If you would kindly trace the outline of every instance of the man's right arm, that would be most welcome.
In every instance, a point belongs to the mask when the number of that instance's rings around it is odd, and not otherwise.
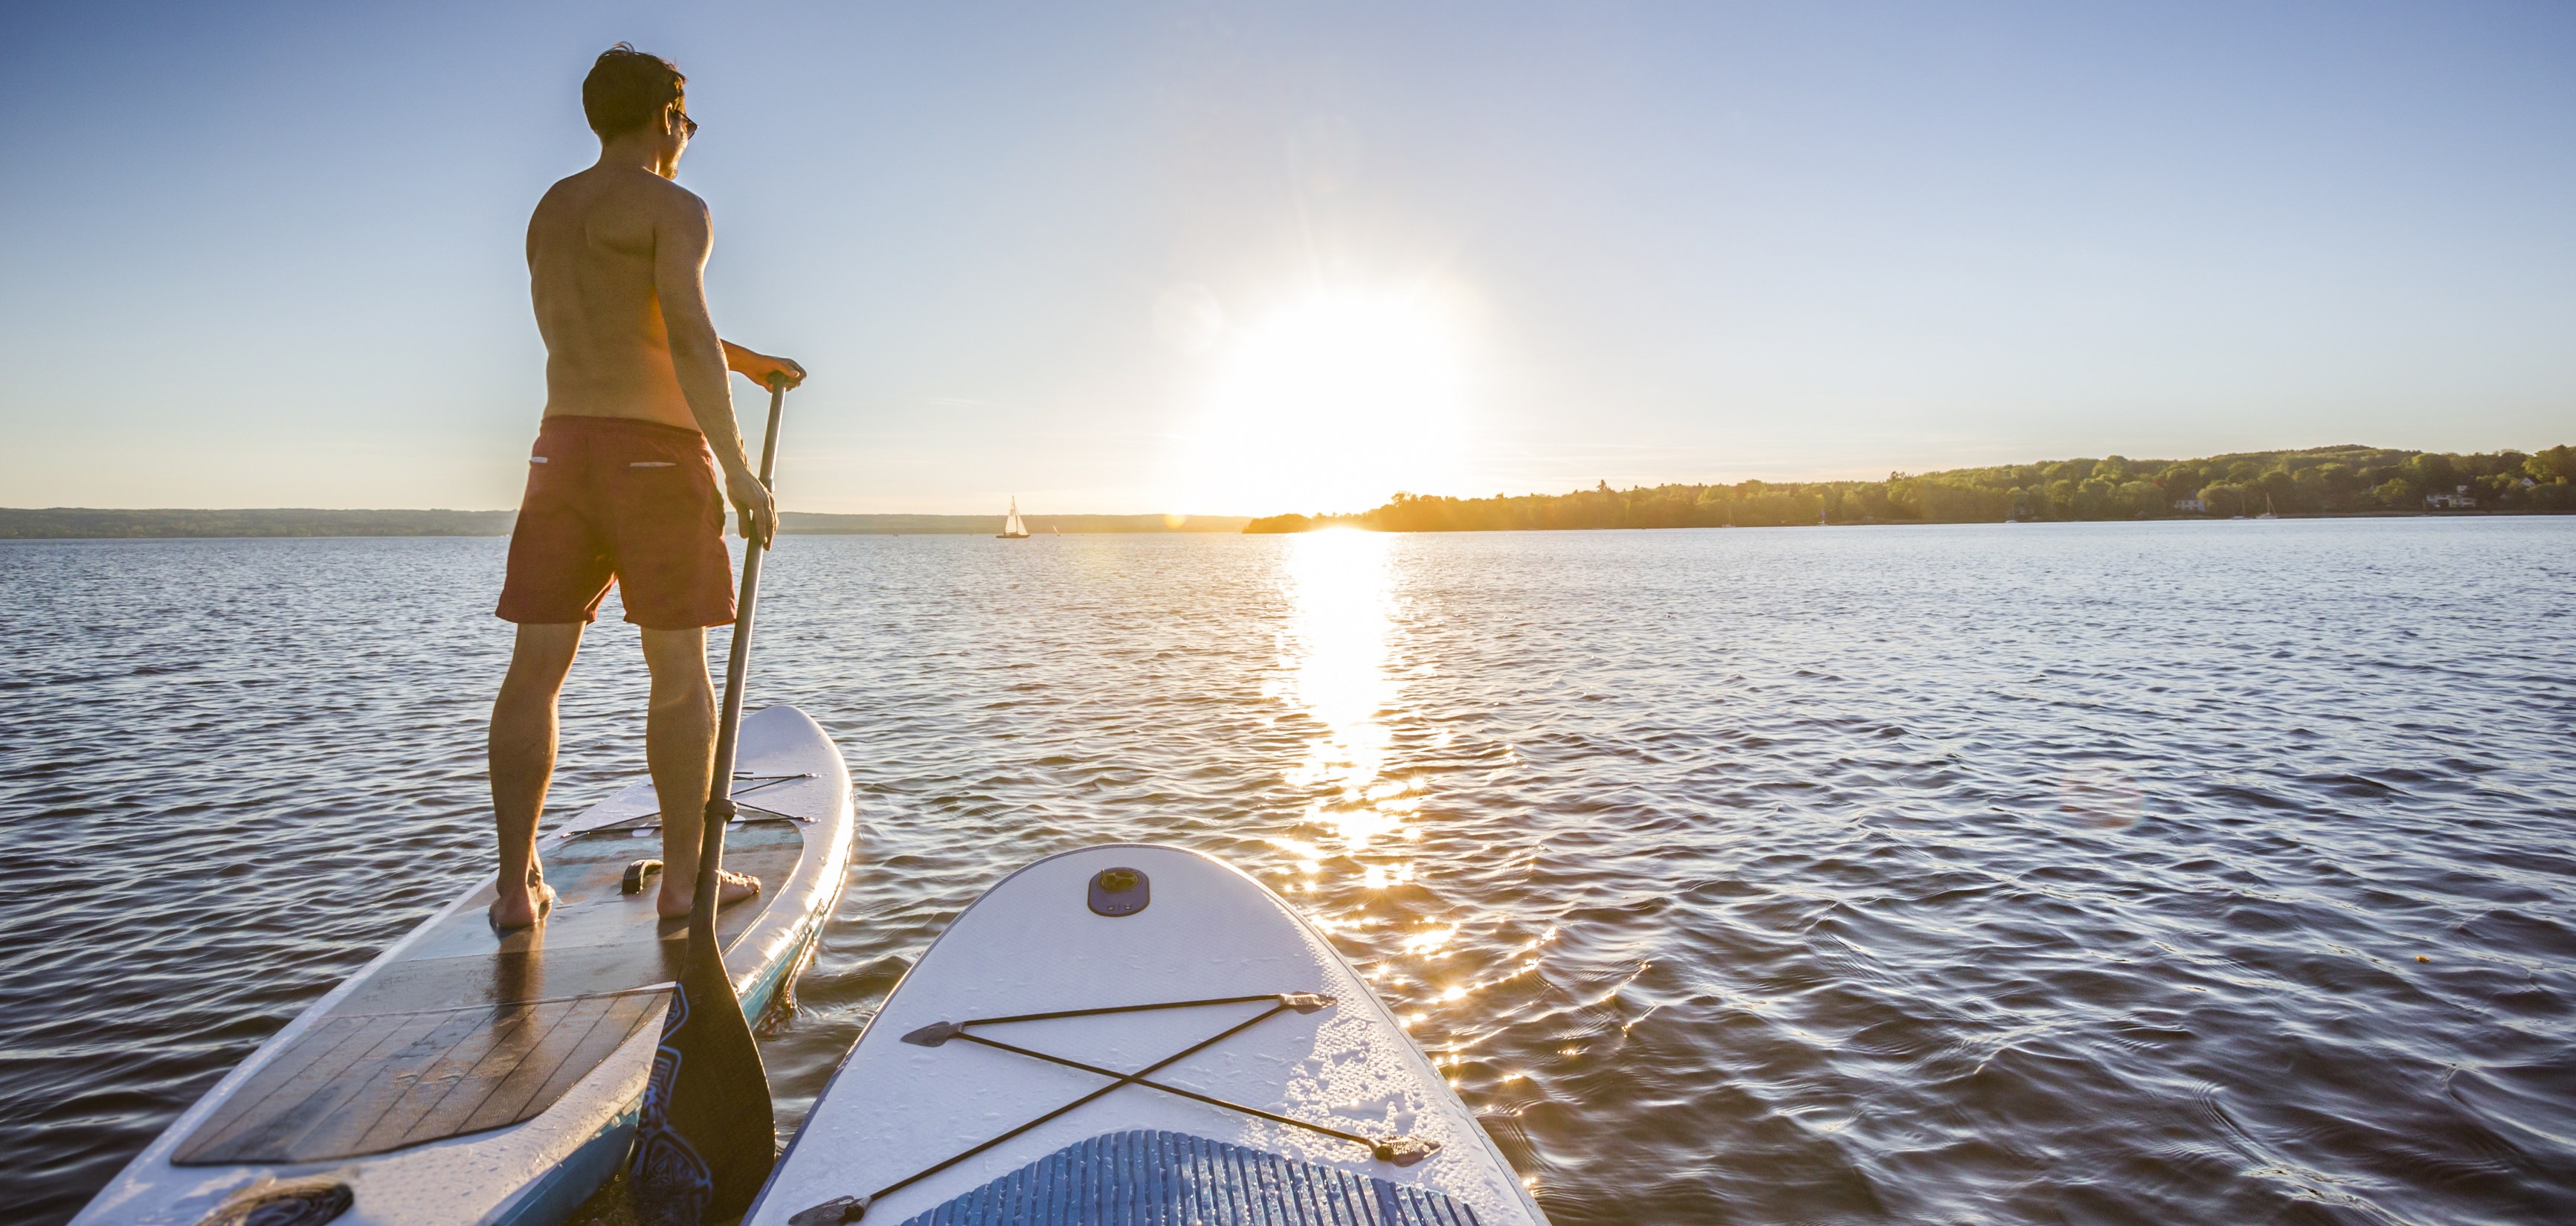
[[[774,530],[774,504],[748,464],[731,403],[727,360],[704,296],[703,271],[711,249],[712,222],[702,201],[674,186],[657,212],[654,238],[655,286],[677,379],[692,414],[724,472],[729,495],[740,512],[744,537],[766,546]]]

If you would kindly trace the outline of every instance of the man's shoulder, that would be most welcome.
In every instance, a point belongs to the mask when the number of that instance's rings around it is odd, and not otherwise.
[[[657,212],[674,211],[703,216],[708,210],[702,199],[676,183],[649,172],[635,169],[594,166],[556,181],[538,202],[539,211],[558,205],[592,205],[613,201],[641,204]]]
[[[648,202],[659,212],[703,216],[708,210],[702,199],[676,183],[651,172],[630,169],[618,171],[612,190]]]

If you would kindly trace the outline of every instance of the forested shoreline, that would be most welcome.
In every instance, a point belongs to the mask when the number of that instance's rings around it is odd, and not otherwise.
[[[508,536],[517,512],[395,509],[178,509],[0,508],[0,539],[181,539],[190,538]],[[785,535],[992,535],[1003,529],[1003,515],[853,514],[783,511],[779,531]],[[1235,533],[1247,523],[1242,517],[1078,514],[1024,517],[1031,530],[1041,534],[1142,533]]]
[[[1616,490],[1607,485],[1568,494],[1460,498],[1399,493],[1379,508],[1353,514],[1277,515],[1250,521],[1246,533],[1295,532],[1342,525],[1384,531],[1445,531],[1652,528],[1927,522],[2065,521],[2389,513],[2556,513],[2576,510],[2576,450],[2562,444],[2538,452],[2426,453],[2353,445],[2236,454],[2176,461],[2113,456],[1913,474],[1893,473],[1883,481],[1705,484],[1672,484]]]

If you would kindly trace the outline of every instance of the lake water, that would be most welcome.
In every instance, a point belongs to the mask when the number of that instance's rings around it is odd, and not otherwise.
[[[770,565],[753,700],[798,703],[841,741],[856,777],[863,833],[850,890],[767,1056],[789,1128],[911,958],[980,890],[1034,856],[1103,840],[1164,840],[1235,860],[1325,924],[1503,1141],[1558,1222],[2576,1222],[2576,518],[1963,526],[1427,536],[788,537]],[[232,1063],[489,865],[481,741],[510,632],[490,616],[504,542],[456,539],[0,543],[0,932],[0,1160],[13,1219],[58,1222]],[[569,684],[557,817],[641,771],[641,656],[611,605]]]

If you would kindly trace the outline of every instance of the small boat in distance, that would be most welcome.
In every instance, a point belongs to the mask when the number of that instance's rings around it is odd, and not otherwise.
[[[2265,511],[2254,518],[2264,520],[2271,520],[2279,518],[2274,510],[2271,497],[2267,494]]]
[[[1016,498],[1012,498],[1003,531],[997,535],[996,539],[1027,539],[1029,535],[1016,508]]]

